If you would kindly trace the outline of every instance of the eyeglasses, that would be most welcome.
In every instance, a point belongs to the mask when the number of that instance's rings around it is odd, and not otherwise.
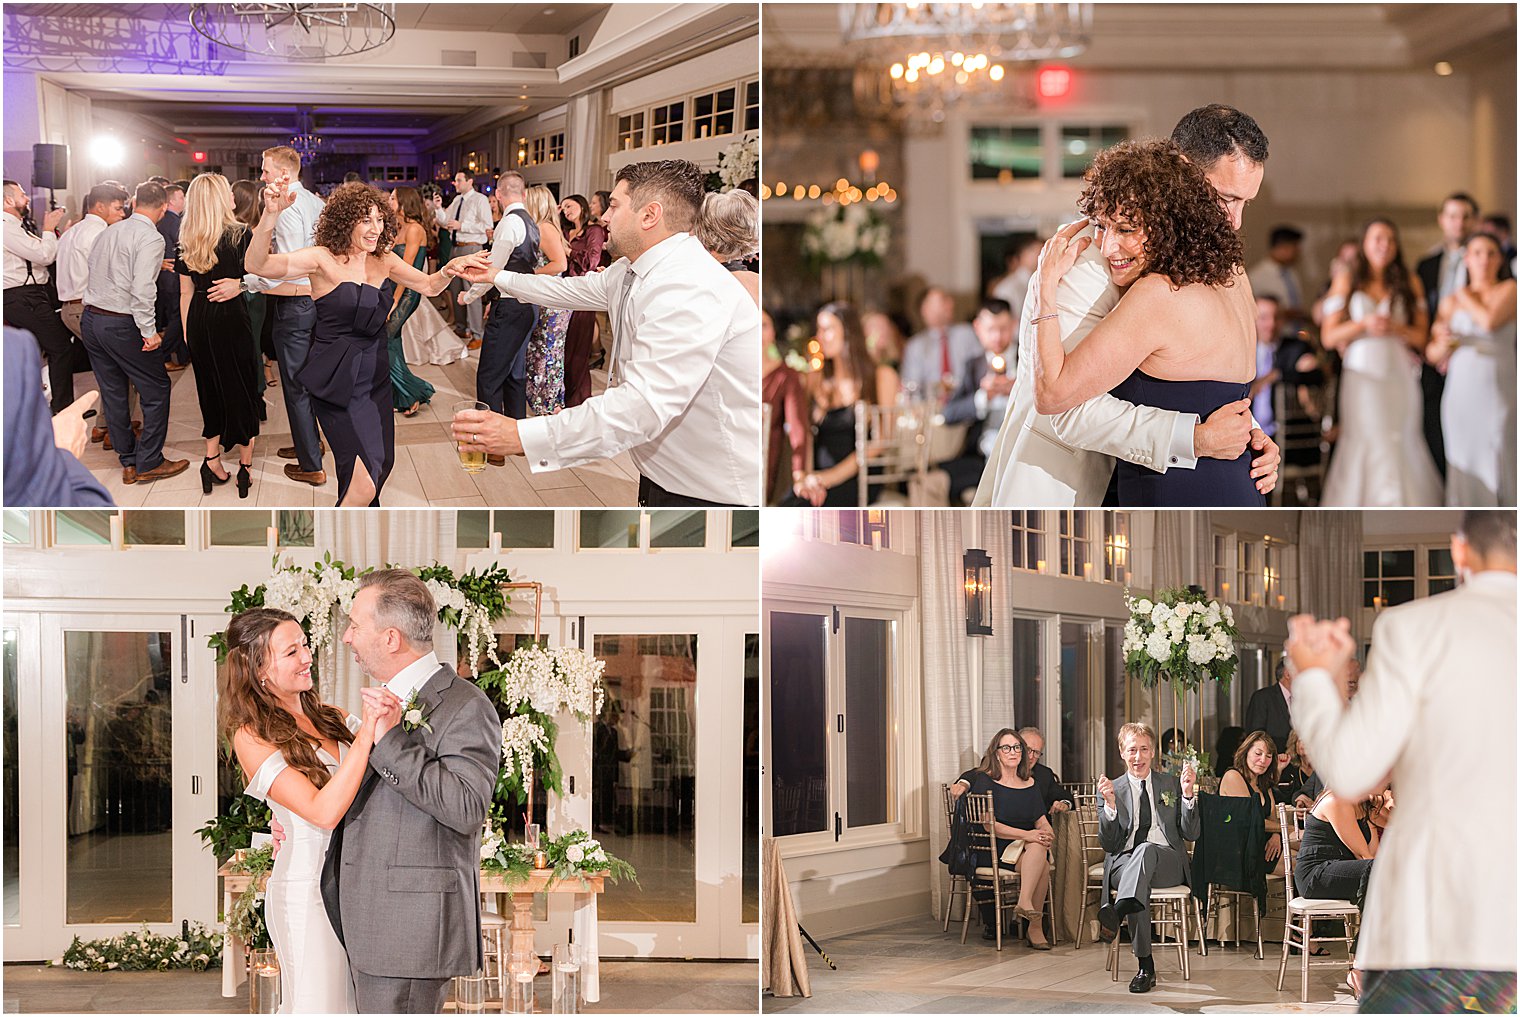
[[[1019,751],[1019,746],[1015,744],[1006,744],[997,746],[997,751],[1004,753],[1013,753]]]
[[[1043,750],[1037,749],[1029,749],[1028,754],[1039,757],[1043,755]]]

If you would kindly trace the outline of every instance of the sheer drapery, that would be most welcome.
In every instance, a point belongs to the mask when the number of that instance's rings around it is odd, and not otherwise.
[[[1361,513],[1354,512],[1312,511],[1301,513],[1298,546],[1300,587],[1300,611],[1322,618],[1346,617],[1352,620],[1354,631],[1361,616],[1363,563],[1363,525]]]
[[[1212,525],[1209,513],[1205,511],[1153,513],[1155,554],[1152,564],[1153,590],[1199,585],[1208,588],[1212,546]]]

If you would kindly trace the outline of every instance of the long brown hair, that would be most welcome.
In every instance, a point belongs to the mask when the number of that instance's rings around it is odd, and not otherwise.
[[[1402,243],[1397,226],[1387,218],[1377,217],[1368,221],[1362,229],[1358,243],[1354,273],[1353,292],[1366,290],[1367,286],[1373,282],[1372,269],[1365,253],[1366,236],[1374,225],[1384,225],[1393,233],[1395,249],[1394,257],[1382,272],[1380,281],[1390,297],[1390,311],[1396,313],[1401,307],[1410,321],[1414,318],[1415,306],[1410,274],[1403,260]]]
[[[234,201],[234,216],[250,228],[256,228],[262,215],[262,201],[263,185],[257,181],[239,180],[231,184]]]
[[[854,379],[858,387],[858,398],[874,405],[877,401],[877,365],[870,353],[859,313],[850,303],[835,300],[819,308],[818,315],[829,314],[841,322],[844,338],[844,347],[837,365],[826,357],[823,369],[823,379],[826,387],[833,387],[841,367],[846,375]]]
[[[1242,740],[1235,753],[1233,760],[1233,768],[1240,772],[1248,787],[1254,786],[1258,794],[1263,793],[1270,799],[1275,797],[1278,773],[1277,749],[1275,742],[1265,730],[1257,730],[1249,733]],[[1270,755],[1270,761],[1267,770],[1257,778],[1249,768],[1248,757],[1253,746],[1258,742],[1264,743]]]
[[[997,732],[992,738],[982,759],[980,769],[994,780],[1000,779],[1002,775],[1002,766],[997,748],[1005,736],[1011,735],[1017,742],[1020,747],[1020,761],[1016,771],[1018,779],[1029,779],[1032,767],[1026,743],[1016,729],[1005,727]]]
[[[424,229],[426,237],[425,247],[433,247],[437,241],[437,221],[432,209],[424,204],[420,192],[415,188],[405,185],[399,185],[393,191],[402,217],[405,221],[418,224]]]
[[[263,607],[249,609],[234,616],[226,631],[227,656],[219,690],[218,731],[229,744],[236,731],[247,728],[253,736],[275,748],[292,768],[306,776],[319,789],[329,781],[329,772],[316,753],[316,749],[288,711],[261,685],[260,676],[269,664],[271,635],[281,624],[297,620],[287,612]],[[346,725],[344,711],[322,704],[314,688],[299,694],[303,713],[323,738],[343,743],[352,743],[354,737]]]

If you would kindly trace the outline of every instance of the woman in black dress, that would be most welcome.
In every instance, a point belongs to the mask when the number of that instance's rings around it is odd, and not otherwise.
[[[996,838],[1019,852],[1012,866],[1000,858],[998,864],[1004,868],[1016,868],[1020,875],[1020,893],[1014,912],[1027,920],[1028,945],[1037,950],[1052,949],[1041,925],[1045,898],[1050,888],[1049,852],[1053,844],[1053,830],[1046,815],[1048,809],[1031,775],[1033,763],[1023,740],[1013,728],[1003,728],[993,737],[979,767],[963,774],[951,788],[956,797],[963,793],[992,793]],[[995,938],[995,919],[992,902],[981,904],[983,938]],[[978,867],[989,867],[993,863],[986,853],[979,853]]]
[[[227,180],[219,174],[203,174],[195,178],[188,189],[175,270],[180,278],[180,310],[184,333],[189,344],[207,451],[200,471],[203,493],[209,495],[213,487],[231,479],[219,461],[225,446],[241,447],[237,485],[240,498],[248,498],[255,436],[259,433],[261,393],[255,383],[260,371],[247,303],[241,298],[212,303],[207,293],[212,285],[224,279],[242,279],[251,232],[235,217],[233,193]]]
[[[1264,860],[1271,874],[1282,874],[1283,837],[1275,809],[1275,796],[1277,784],[1277,756],[1275,743],[1265,731],[1258,730],[1249,733],[1243,738],[1234,755],[1232,767],[1222,775],[1219,790],[1221,797],[1255,797],[1261,806],[1267,835]]]
[[[331,443],[338,476],[340,506],[379,504],[379,495],[394,462],[394,417],[386,328],[395,285],[407,286],[426,296],[437,296],[463,267],[489,268],[489,251],[458,258],[429,276],[402,260],[392,249],[397,224],[386,195],[362,182],[344,184],[332,191],[314,229],[314,246],[291,252],[269,252],[277,217],[295,201],[283,181],[266,188],[264,213],[254,233],[247,257],[248,270],[269,279],[310,277],[317,317],[311,350],[299,378],[310,394],[321,427]]]
[[[1295,889],[1300,897],[1349,901],[1364,908],[1370,873],[1382,832],[1372,818],[1374,796],[1370,795],[1358,801],[1342,798],[1327,790],[1320,795],[1304,820],[1304,831],[1294,864]],[[1360,988],[1353,959],[1348,985],[1359,995]]]

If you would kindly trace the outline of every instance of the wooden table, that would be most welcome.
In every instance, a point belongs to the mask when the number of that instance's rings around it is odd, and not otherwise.
[[[581,970],[581,989],[584,1000],[589,1003],[599,1002],[597,898],[604,891],[606,872],[554,882],[550,870],[535,871],[524,881],[510,881],[501,874],[482,871],[480,875],[480,893],[496,895],[498,914],[510,917],[509,958],[514,946],[532,953],[534,944],[533,899],[536,893],[570,893],[575,895],[573,926],[575,941],[587,947]],[[234,997],[247,976],[243,941],[229,933],[224,938],[222,992],[223,997]],[[223,916],[230,914],[233,904],[254,878],[248,874],[229,871],[230,861],[217,870],[223,881]],[[261,890],[268,879],[265,873],[259,877]],[[510,911],[506,906],[506,897],[511,897]]]

